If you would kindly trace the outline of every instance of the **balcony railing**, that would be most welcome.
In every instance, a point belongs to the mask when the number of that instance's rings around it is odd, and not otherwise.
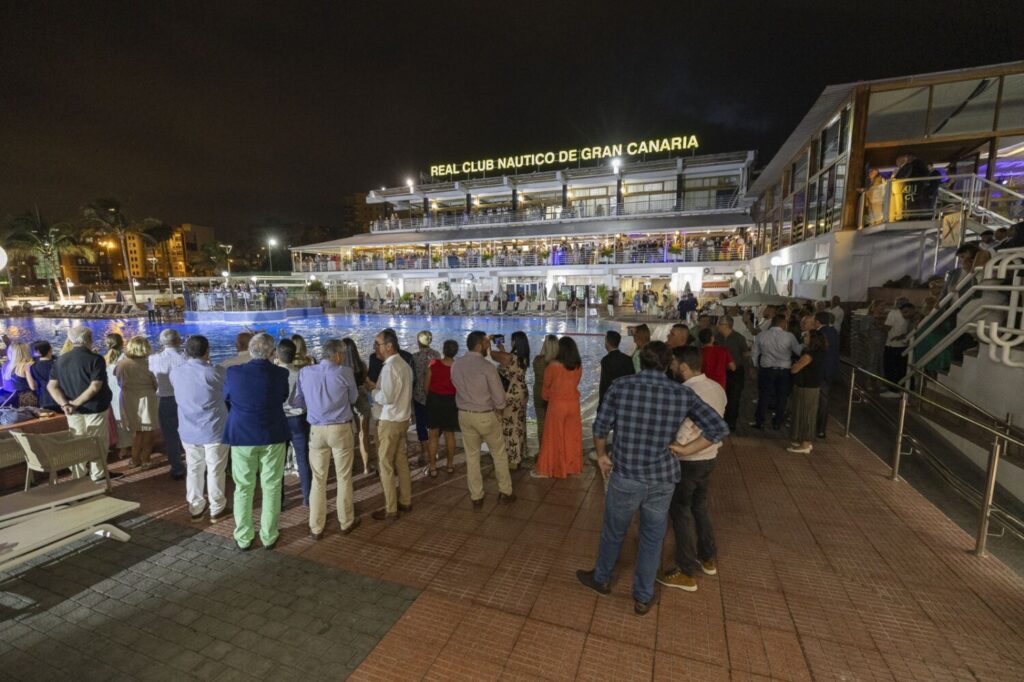
[[[317,295],[297,295],[290,293],[260,291],[250,292],[222,291],[215,290],[213,291],[189,291],[185,299],[186,310],[193,311],[258,311],[281,310],[288,308],[315,307],[322,305],[322,299]]]
[[[882,224],[918,220],[931,221],[945,215],[962,211],[969,218],[989,228],[1006,227],[1018,221],[1024,213],[1024,195],[972,173],[946,176],[937,176],[892,180],[864,189],[860,199],[860,227],[868,227]]]
[[[469,214],[459,213],[445,213],[405,219],[394,218],[377,220],[371,223],[371,232],[382,232],[404,230],[454,229],[469,227],[551,221],[590,220],[664,214],[734,210],[740,208],[738,190],[713,196],[699,195],[690,195],[677,202],[675,198],[649,197],[626,198],[620,205],[612,198],[598,202],[594,200],[577,200],[576,204],[563,208],[559,206],[535,207],[514,211],[510,209],[480,209]]]
[[[732,246],[698,245],[683,248],[639,247],[609,250],[582,249],[553,251],[546,255],[530,252],[457,255],[447,254],[440,257],[420,255],[368,258],[349,260],[326,260],[298,263],[296,272],[317,273],[367,271],[440,270],[476,268],[507,268],[688,263],[701,263],[719,261],[745,261],[758,255],[750,244],[737,244]]]

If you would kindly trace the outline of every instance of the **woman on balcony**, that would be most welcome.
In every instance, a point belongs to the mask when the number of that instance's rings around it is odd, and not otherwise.
[[[531,472],[531,476],[537,478],[564,478],[570,475],[581,473],[583,452],[579,384],[582,375],[581,358],[576,345],[571,337],[563,336],[558,340],[559,350],[555,361],[548,365],[545,371],[542,394],[548,405],[545,420],[545,430],[536,466]]]

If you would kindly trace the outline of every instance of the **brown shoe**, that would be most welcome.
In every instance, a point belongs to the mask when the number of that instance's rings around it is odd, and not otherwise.
[[[399,512],[404,513],[408,513],[412,511],[412,505],[406,505],[399,503],[397,509],[398,507]]]
[[[399,513],[393,513],[391,514],[387,513],[385,509],[381,509],[373,512],[371,516],[374,520],[383,521],[396,521],[399,517]]]
[[[361,525],[361,517],[357,516],[350,526],[346,528],[341,530],[341,535],[347,535],[353,532],[357,528]]]
[[[646,615],[650,611],[653,600],[648,602],[642,602],[638,600],[634,600],[634,610],[635,614],[641,616]]]
[[[472,505],[475,510],[481,510],[483,505],[484,497],[480,497],[482,498],[472,500]]]
[[[310,537],[315,541],[319,541],[323,538],[324,534],[322,531],[318,533],[316,533],[312,531],[310,531]]]
[[[515,502],[517,498],[515,493],[503,494],[505,493],[499,493],[498,497],[498,501],[501,503],[510,504]]]

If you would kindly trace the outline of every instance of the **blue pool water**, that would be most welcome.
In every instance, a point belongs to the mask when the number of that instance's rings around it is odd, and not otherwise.
[[[459,342],[460,354],[465,351],[465,335],[476,329],[505,335],[507,340],[514,331],[521,330],[529,336],[532,357],[538,352],[545,334],[571,334],[578,345],[584,364],[580,389],[585,407],[593,404],[599,380],[599,360],[605,354],[603,333],[611,328],[623,333],[622,351],[632,352],[632,343],[625,331],[625,325],[613,322],[587,322],[563,318],[477,316],[353,315],[327,315],[256,327],[277,337],[301,333],[313,354],[319,356],[322,343],[331,338],[353,337],[365,359],[372,348],[373,337],[384,327],[395,328],[402,347],[414,353],[416,349],[416,334],[425,328],[433,333],[433,347],[439,351],[444,340],[451,338]],[[135,335],[146,335],[154,344],[162,329],[174,328],[184,335],[201,334],[210,339],[212,359],[219,361],[234,354],[234,337],[245,326],[219,323],[180,323],[154,324],[138,318],[119,320],[83,320],[36,318],[7,318],[0,321],[10,339],[30,342],[39,339],[49,340],[58,350],[65,339],[68,327],[81,323],[93,330],[95,344],[102,345],[103,336],[110,332],[120,333],[127,339]],[[526,378],[531,386],[533,379],[531,370]]]

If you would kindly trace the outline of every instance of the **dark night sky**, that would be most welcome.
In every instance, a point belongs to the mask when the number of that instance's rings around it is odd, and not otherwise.
[[[699,134],[704,152],[757,148],[764,164],[827,84],[1002,62],[1024,57],[1019,4],[982,2],[727,2],[571,2],[567,1],[299,2],[7,2],[0,8],[0,216],[37,206],[52,219],[75,219],[80,205],[98,196],[118,196],[133,216],[212,225],[228,235],[271,220],[338,224],[341,195],[397,183],[434,162],[571,147],[683,132]]]

